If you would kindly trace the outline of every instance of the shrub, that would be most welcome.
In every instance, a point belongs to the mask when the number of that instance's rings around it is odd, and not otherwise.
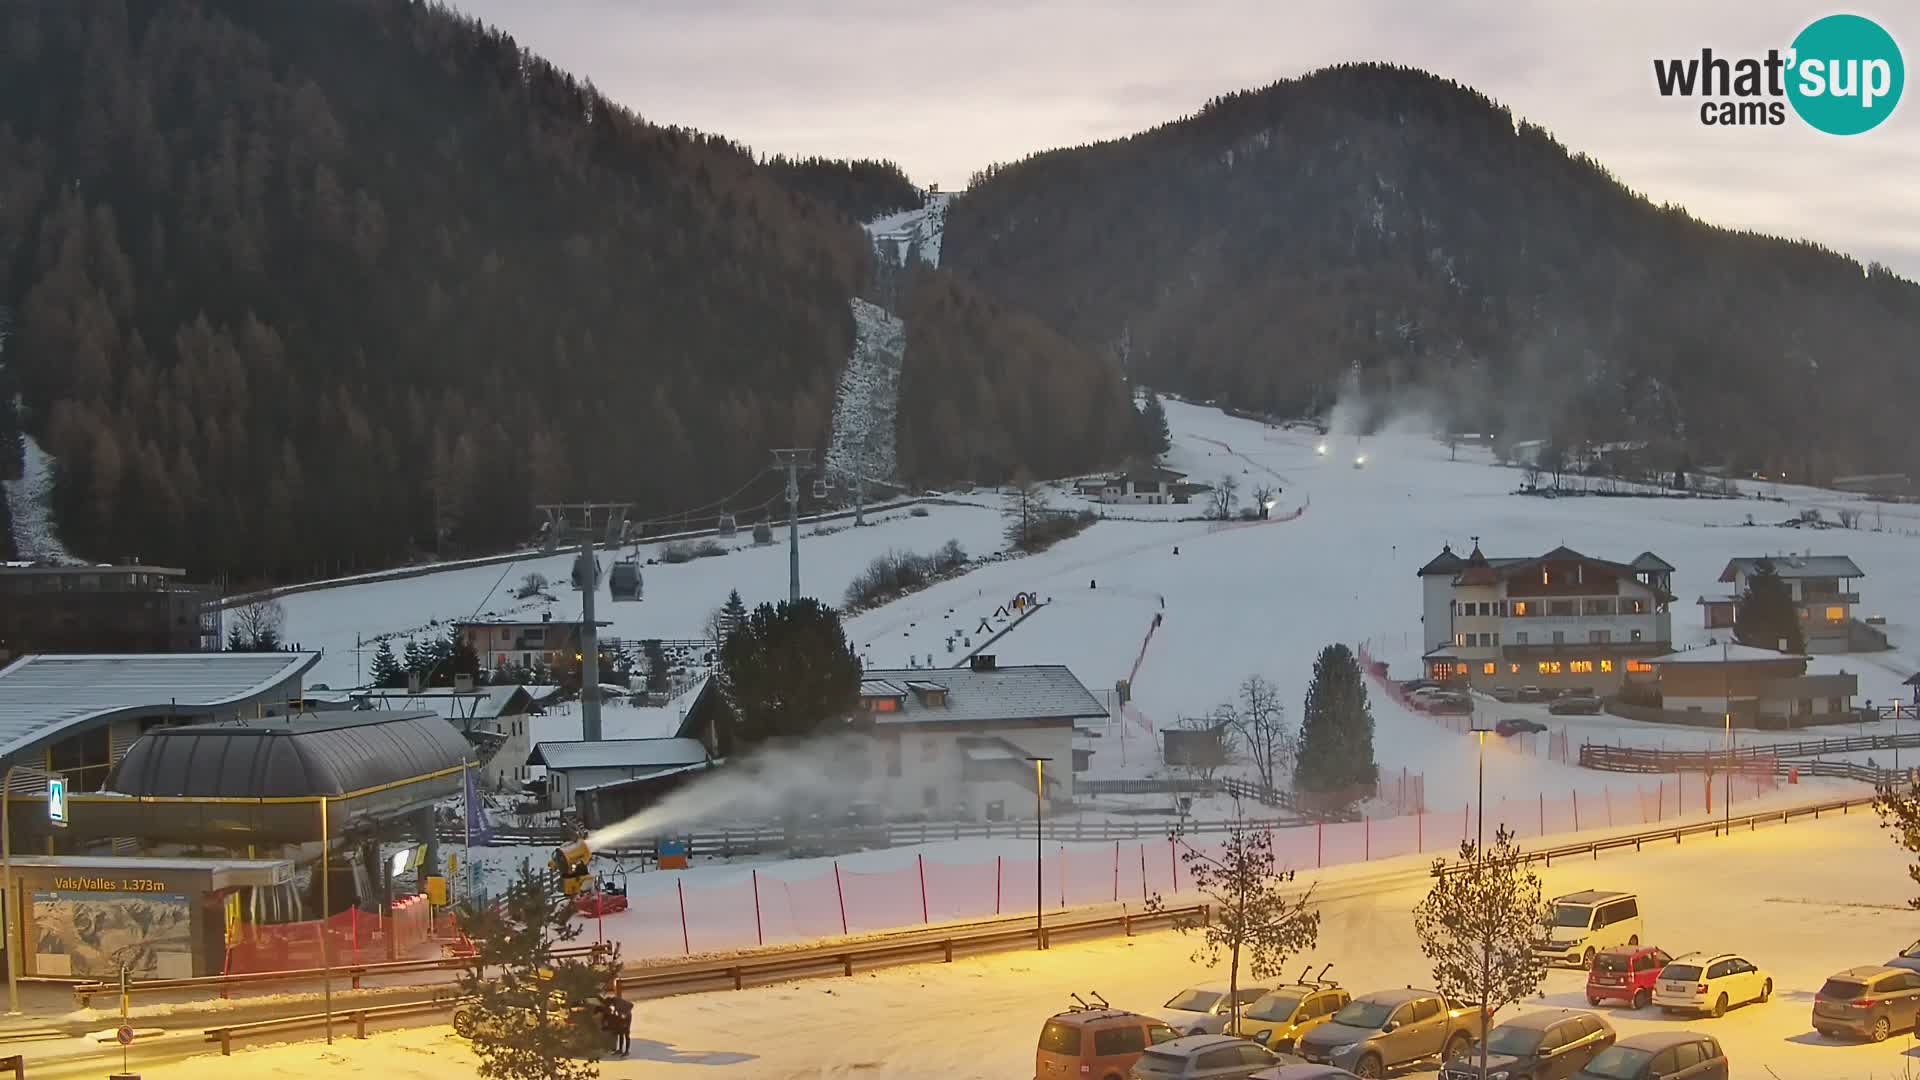
[[[663,545],[658,556],[660,562],[670,564],[681,564],[700,558],[719,556],[726,554],[726,549],[715,540],[708,539],[697,541],[675,541]]]
[[[909,512],[911,516],[920,517],[925,517],[929,516],[930,512],[925,506],[916,505],[911,508]]]
[[[1026,552],[1035,553],[1044,550],[1053,544],[1076,535],[1098,520],[1099,516],[1090,509],[1074,512],[1050,512],[1035,518],[1028,527],[1024,545],[1020,545]]]
[[[870,608],[923,588],[935,581],[952,575],[963,569],[969,560],[958,541],[950,540],[934,553],[922,555],[911,552],[891,551],[875,558],[864,571],[851,582],[846,593],[846,608],[851,611]]]

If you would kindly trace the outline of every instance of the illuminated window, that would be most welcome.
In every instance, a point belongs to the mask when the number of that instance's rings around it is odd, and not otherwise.
[[[1529,615],[1529,603],[1525,601],[1514,601],[1512,604],[1512,612],[1514,616],[1523,617]]]
[[[1519,674],[1520,670],[1520,665],[1517,663],[1511,663],[1509,666],[1509,674]]]
[[[1559,661],[1539,661],[1537,665],[1538,673],[1542,675],[1560,674],[1562,670],[1562,663]]]
[[[1455,664],[1455,673],[1461,675],[1467,674],[1468,670],[1468,666],[1464,663]]]
[[[1627,671],[1633,673],[1649,673],[1653,671],[1653,666],[1645,661],[1635,660],[1629,660],[1627,663]]]
[[[1594,670],[1594,662],[1590,660],[1575,660],[1569,662],[1569,671],[1576,674],[1585,673],[1592,673]]]
[[[1603,659],[1599,661],[1599,671],[1603,673],[1612,673],[1614,670],[1614,662],[1609,659]]]
[[[1830,606],[1826,608],[1826,618],[1829,623],[1839,623],[1845,620],[1846,616],[1846,608],[1839,606]]]
[[[1551,584],[1549,572],[1547,568],[1543,566],[1541,577],[1543,586]]]
[[[1483,674],[1490,676],[1496,674],[1497,666],[1494,662],[1486,662],[1483,666]]]

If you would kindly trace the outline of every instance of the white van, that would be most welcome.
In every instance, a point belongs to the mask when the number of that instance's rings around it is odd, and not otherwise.
[[[1643,926],[1636,895],[1632,893],[1588,890],[1553,898],[1550,924],[1542,929],[1533,950],[1551,965],[1567,965],[1591,969],[1597,953],[1606,949],[1638,946],[1642,941]]]

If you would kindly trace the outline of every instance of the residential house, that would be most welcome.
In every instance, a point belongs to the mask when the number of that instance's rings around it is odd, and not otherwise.
[[[581,625],[577,622],[555,622],[548,612],[536,620],[510,617],[489,617],[456,621],[455,625],[467,645],[475,651],[483,668],[493,670],[509,666],[528,668],[541,663],[553,669],[573,663],[581,643]],[[596,621],[596,626],[607,627],[611,622]]]
[[[1724,641],[1652,658],[1663,707],[1667,712],[1708,714],[1716,719],[1731,714],[1736,727],[1784,727],[1850,719],[1854,711],[1853,698],[1857,691],[1857,677],[1851,673],[1807,674],[1808,657]]]
[[[214,652],[223,649],[221,599],[217,588],[185,583],[185,569],[141,564],[60,566],[27,562],[0,562],[0,663],[31,653],[107,654]]]
[[[1717,580],[1732,587],[1728,595],[1699,598],[1707,629],[1731,628],[1737,619],[1739,606],[1761,562],[1771,562],[1777,575],[1786,583],[1801,623],[1807,651],[1815,654],[1882,650],[1890,647],[1884,632],[1854,618],[1853,608],[1861,602],[1854,580],[1865,575],[1849,556],[1808,554],[1733,558]]]
[[[980,654],[959,669],[869,669],[862,677],[858,728],[868,732],[872,756],[863,794],[889,814],[993,820],[1028,817],[1035,812],[1036,775],[1044,775],[1044,795],[1051,801],[1069,800],[1073,793],[1075,722],[1107,718],[1107,709],[1066,667],[1058,665],[998,666],[993,655]],[[1034,757],[1049,759],[1038,768]]]
[[[602,785],[639,778],[661,777],[703,770],[712,764],[705,746],[697,739],[675,737],[586,741],[542,741],[534,746],[527,764],[546,767],[549,806],[554,809],[573,808],[578,791]]]
[[[1419,570],[1423,601],[1424,667],[1428,677],[1444,681],[1464,681],[1482,689],[1534,685],[1549,690],[1587,689],[1603,695],[1615,692],[1629,677],[1650,682],[1654,673],[1647,660],[1671,651],[1670,582],[1674,567],[1648,551],[1625,564],[1591,557],[1563,546],[1536,557],[1488,558],[1475,540],[1473,551],[1463,559],[1448,547]]]
[[[1108,479],[1097,498],[1099,502],[1111,504],[1167,504],[1186,500],[1175,496],[1188,494],[1189,490],[1183,483],[1186,474],[1156,466],[1144,466],[1132,469]]]

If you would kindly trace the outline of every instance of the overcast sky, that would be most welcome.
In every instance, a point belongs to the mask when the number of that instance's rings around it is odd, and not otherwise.
[[[1679,202],[1709,222],[1813,240],[1920,280],[1920,92],[1910,88],[1893,116],[1869,134],[1826,137],[1791,118],[1785,127],[1713,129],[1699,123],[1697,104],[1657,96],[1651,59],[1697,55],[1703,45],[1736,57],[1786,47],[1807,22],[1841,9],[1873,17],[1902,44],[1909,69],[1920,63],[1920,4],[1879,0],[1838,8],[1790,0],[1164,0],[988,0],[917,4],[907,0],[453,0],[651,120],[721,133],[765,152],[895,159],[916,182],[956,189],[977,169],[1046,149],[1124,135],[1194,111],[1214,94],[1266,84],[1342,61],[1383,60],[1418,66],[1477,88],[1604,163],[1629,186],[1658,202]]]

